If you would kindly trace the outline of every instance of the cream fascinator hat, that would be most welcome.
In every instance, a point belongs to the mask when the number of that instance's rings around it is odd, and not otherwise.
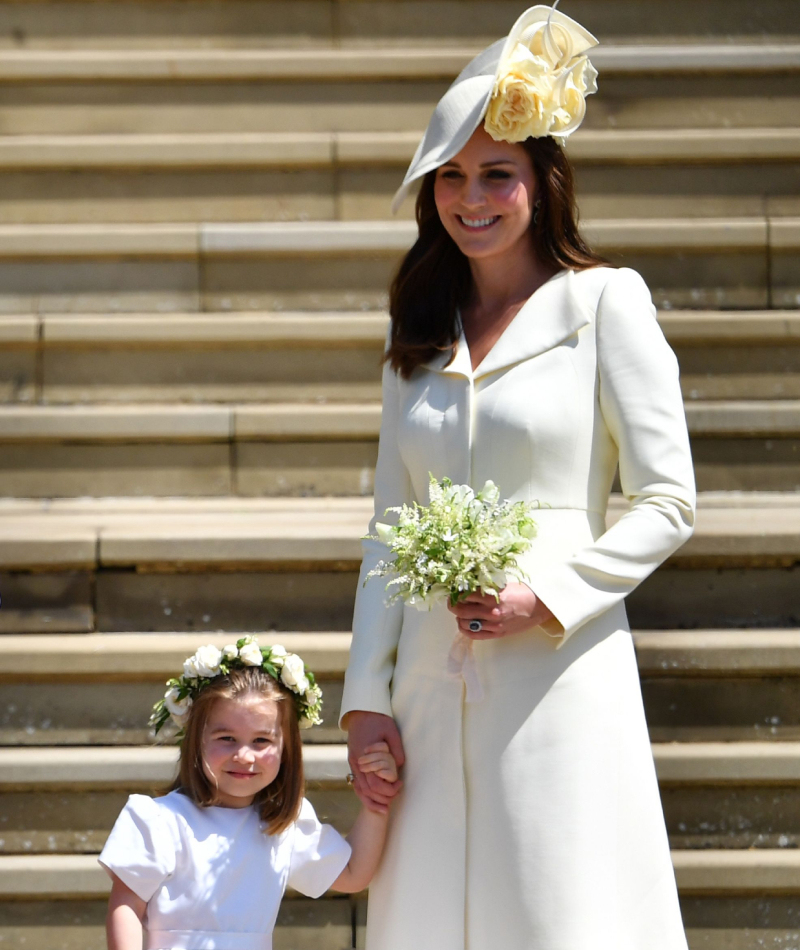
[[[540,4],[530,8],[518,18],[507,37],[494,43],[475,57],[462,71],[438,103],[426,131],[392,204],[393,213],[397,211],[413,182],[453,158],[466,144],[483,119],[486,131],[497,141],[520,142],[529,137],[551,136],[563,142],[582,122],[586,110],[585,97],[597,91],[596,72],[585,52],[598,44],[598,40],[578,23],[555,9]]]

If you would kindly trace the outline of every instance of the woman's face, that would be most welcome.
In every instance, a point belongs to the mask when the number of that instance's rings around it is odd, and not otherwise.
[[[522,145],[495,141],[480,126],[462,150],[452,159],[437,169],[434,187],[434,197],[440,218],[445,228],[465,256],[475,259],[488,258],[506,253],[521,242],[531,242],[529,230],[536,193],[536,179],[529,156]]]
[[[257,695],[248,695],[238,699],[219,698],[211,708],[202,738],[203,771],[218,793],[218,803],[226,807],[239,808],[250,805],[256,794],[274,781],[280,769],[283,751],[283,737],[281,727],[281,711],[276,701]]]

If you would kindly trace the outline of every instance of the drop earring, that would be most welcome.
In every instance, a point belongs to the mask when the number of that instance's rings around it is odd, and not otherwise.
[[[541,199],[537,199],[534,204],[534,210],[532,222],[535,227],[539,221],[541,205],[542,204]]]

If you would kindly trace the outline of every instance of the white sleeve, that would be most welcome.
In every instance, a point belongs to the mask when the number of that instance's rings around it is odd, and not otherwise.
[[[174,873],[176,862],[174,838],[163,811],[150,796],[131,795],[126,805],[120,814],[98,859],[101,866],[115,875],[144,901],[149,901],[164,881]]]
[[[618,603],[690,537],[693,529],[696,497],[692,463],[676,358],[659,327],[649,290],[637,272],[623,268],[611,275],[599,301],[596,320],[600,408],[603,419],[618,448],[620,484],[630,507],[615,525],[564,563],[550,565],[531,574],[530,586],[565,628],[562,643],[582,625]]]
[[[293,837],[292,853],[287,884],[308,897],[316,898],[322,895],[338,878],[348,863],[351,853],[350,845],[332,826],[320,823],[310,802],[304,798],[300,814],[292,829]]]
[[[374,577],[365,582],[368,573],[381,561],[391,556],[385,544],[375,540],[364,540],[362,544],[363,558],[356,595],[353,625],[353,636],[341,707],[341,717],[354,710],[372,711],[392,716],[390,687],[394,669],[396,650],[402,626],[403,605],[401,601],[387,605],[386,577]],[[396,375],[387,363],[384,367],[382,388],[383,394],[379,449],[375,475],[374,510],[368,533],[374,535],[376,521],[391,523],[396,515],[385,515],[386,508],[412,502],[411,481],[398,447],[399,405],[399,383]]]

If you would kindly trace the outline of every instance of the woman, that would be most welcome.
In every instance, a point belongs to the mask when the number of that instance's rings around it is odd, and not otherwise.
[[[479,487],[490,477],[508,499],[540,502],[537,540],[522,562],[528,583],[509,583],[497,602],[474,595],[451,610],[386,607],[383,581],[362,578],[388,552],[377,542],[367,540],[342,710],[358,794],[376,811],[385,807],[397,788],[362,775],[353,764],[365,746],[385,739],[399,761],[405,754],[404,791],[392,813],[387,851],[370,893],[367,945],[372,950],[686,950],[623,597],[690,536],[694,514],[694,484],[676,362],[658,327],[649,293],[637,273],[609,268],[583,244],[574,222],[571,170],[553,134],[563,137],[579,125],[595,79],[584,52],[596,42],[579,24],[546,8],[536,6],[522,15],[508,37],[475,58],[440,102],[403,185],[423,176],[417,209],[420,237],[403,262],[391,294],[392,325],[384,375],[383,415],[375,494],[377,518],[390,506],[427,500],[428,473]],[[617,463],[630,510],[608,531],[604,515]]]

